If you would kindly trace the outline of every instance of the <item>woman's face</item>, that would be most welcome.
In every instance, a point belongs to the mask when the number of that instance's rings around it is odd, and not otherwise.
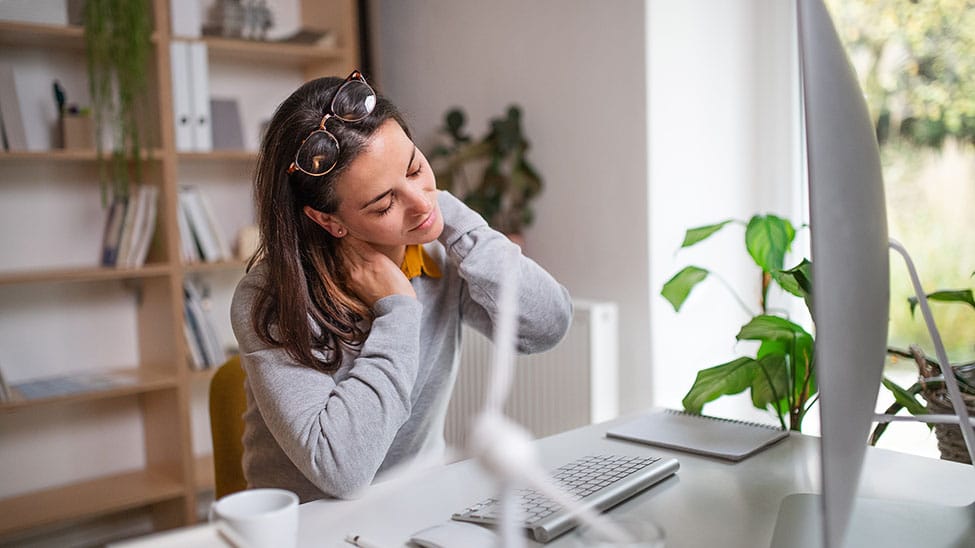
[[[335,182],[339,206],[329,223],[319,223],[337,237],[354,237],[369,243],[389,256],[400,254],[403,245],[422,244],[435,240],[443,230],[443,223],[438,204],[435,177],[426,159],[395,120],[387,120],[373,135],[367,145]]]

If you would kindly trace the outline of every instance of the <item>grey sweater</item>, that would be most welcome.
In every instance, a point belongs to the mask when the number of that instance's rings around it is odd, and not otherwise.
[[[261,342],[251,325],[251,311],[261,286],[267,282],[264,265],[257,265],[241,280],[235,292],[231,309],[232,322],[247,378],[243,468],[249,487],[278,487],[295,491],[303,502],[328,496],[346,499],[371,483],[377,474],[418,455],[444,451],[444,421],[459,362],[461,322],[489,336],[497,312],[495,304],[502,265],[498,263],[516,245],[494,230],[476,213],[447,192],[439,192],[439,202],[446,227],[438,240],[424,247],[441,268],[442,278],[419,276],[410,280],[418,298],[392,294],[373,305],[374,318],[370,333],[358,353],[348,351],[339,370],[330,375],[296,364],[283,349]],[[520,353],[542,352],[558,343],[568,330],[572,311],[568,292],[534,261],[518,253],[519,305],[517,346]]]

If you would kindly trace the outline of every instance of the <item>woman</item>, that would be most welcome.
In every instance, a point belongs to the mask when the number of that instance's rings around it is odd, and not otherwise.
[[[553,347],[566,333],[572,315],[568,292],[504,236],[488,227],[482,218],[449,193],[438,191],[428,162],[412,141],[402,117],[388,100],[375,94],[357,70],[345,80],[324,77],[304,84],[277,108],[262,144],[255,177],[255,191],[262,243],[233,297],[232,320],[247,377],[243,467],[249,487],[279,487],[295,491],[303,501],[326,497],[349,497],[372,482],[377,473],[417,455],[444,449],[443,426],[450,393],[456,376],[461,321],[488,335],[493,331],[502,257],[516,256],[519,285],[518,350],[533,353]]]

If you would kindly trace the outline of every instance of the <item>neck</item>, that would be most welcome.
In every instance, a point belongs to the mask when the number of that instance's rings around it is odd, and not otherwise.
[[[405,245],[397,245],[395,246],[375,246],[376,250],[385,255],[395,264],[399,266],[403,263],[405,255]]]

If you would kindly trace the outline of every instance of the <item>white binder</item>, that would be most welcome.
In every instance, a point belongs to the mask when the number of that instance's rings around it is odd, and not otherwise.
[[[191,82],[189,66],[189,43],[174,40],[170,42],[174,128],[176,150],[182,152],[194,150],[193,137],[193,132],[191,124],[192,117],[191,96]]]
[[[189,47],[189,56],[191,91],[190,103],[192,115],[191,128],[192,126],[194,150],[199,151],[212,151],[212,128],[210,107],[209,86],[208,54],[206,44],[202,42],[190,42]]]
[[[170,0],[171,33],[176,37],[180,37],[197,38],[201,36],[202,26],[202,17],[200,0]]]

